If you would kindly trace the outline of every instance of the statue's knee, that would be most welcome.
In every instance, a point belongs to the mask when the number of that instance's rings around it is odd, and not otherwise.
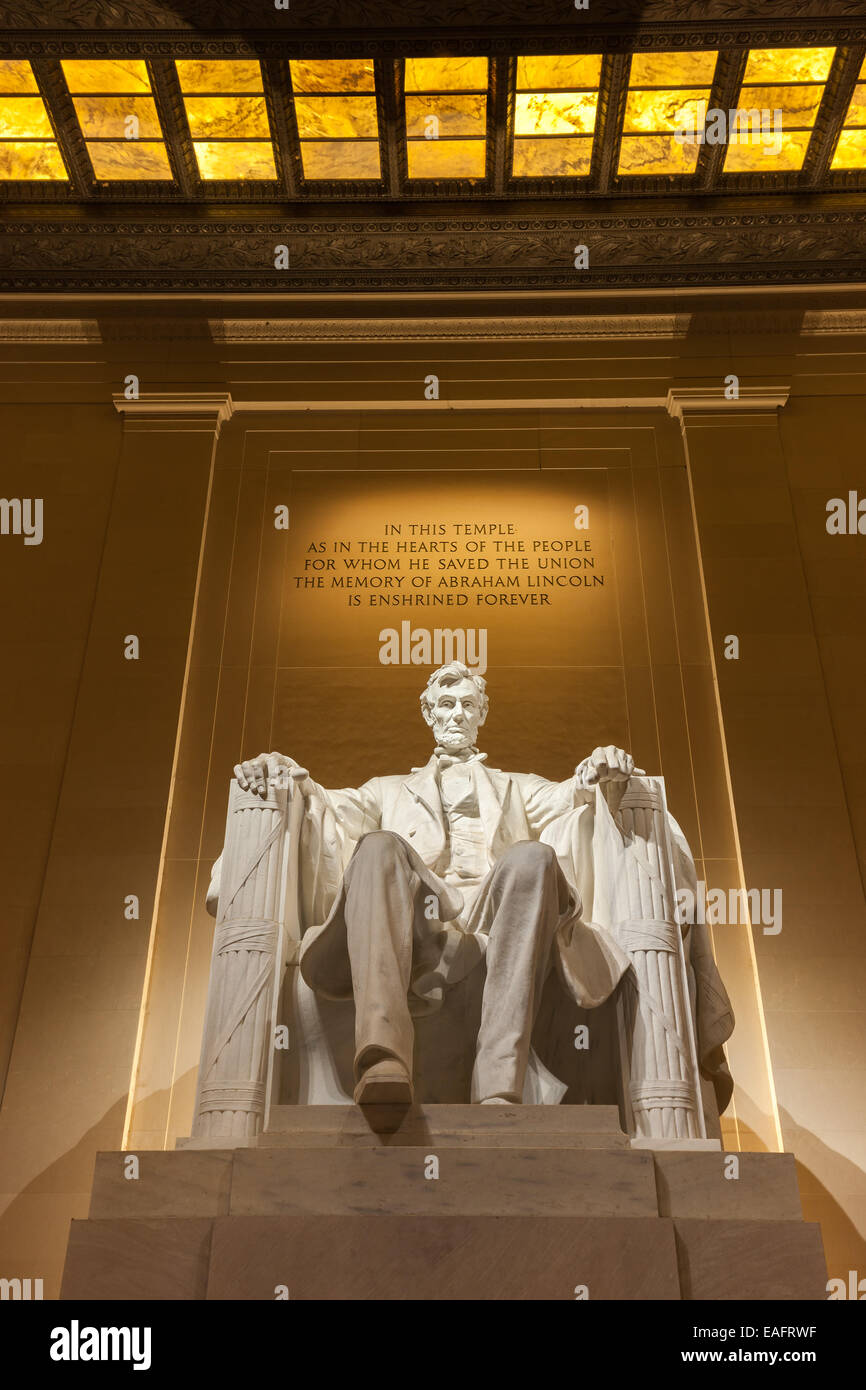
[[[556,863],[556,855],[551,846],[537,841],[521,841],[511,846],[498,862],[496,868],[499,873],[524,878],[537,878],[552,870]]]
[[[359,840],[352,859],[373,860],[378,863],[392,865],[404,858],[405,850],[400,837],[389,831],[373,831],[365,834]]]

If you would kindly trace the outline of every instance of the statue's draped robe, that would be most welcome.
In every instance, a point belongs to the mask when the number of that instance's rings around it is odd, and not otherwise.
[[[414,962],[409,1002],[415,1017],[438,1010],[447,987],[465,978],[482,960],[492,913],[489,898],[482,892],[469,912],[463,915],[460,895],[437,875],[447,843],[447,822],[440,795],[435,757],[408,776],[373,777],[359,788],[325,789],[308,778],[303,784],[305,806],[298,858],[302,937],[299,968],[307,984],[326,999],[352,999],[352,987],[345,941],[343,874],[358,841],[366,832],[391,830],[412,845],[425,867],[424,884],[439,906],[424,949]],[[609,888],[625,848],[600,787],[587,791],[576,788],[574,777],[557,784],[534,774],[507,773],[486,767],[479,759],[477,775],[479,806],[491,867],[511,844],[535,839],[552,845],[572,893],[558,924],[553,962],[566,991],[581,1009],[593,1009],[608,1000],[631,965],[615,937],[616,919]],[[686,928],[685,948],[700,1067],[714,1087],[720,1113],[728,1104],[733,1086],[722,1049],[734,1026],[730,1003],[716,968],[705,925],[697,923]],[[676,887],[696,892],[696,872],[689,848],[677,823],[668,816]],[[216,864],[209,897],[212,902],[218,890],[219,868]]]

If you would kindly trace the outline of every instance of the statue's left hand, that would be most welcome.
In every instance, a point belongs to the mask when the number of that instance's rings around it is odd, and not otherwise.
[[[606,747],[597,747],[576,769],[575,774],[579,787],[586,789],[599,783],[627,781],[632,775],[646,775],[643,769],[635,767],[633,759],[630,754],[619,748],[611,745]]]

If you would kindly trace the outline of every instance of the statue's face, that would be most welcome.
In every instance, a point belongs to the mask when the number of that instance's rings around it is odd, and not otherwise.
[[[473,682],[463,677],[459,682],[438,687],[435,700],[427,715],[433,731],[437,744],[451,751],[458,752],[475,744],[478,727],[483,723],[481,697]]]

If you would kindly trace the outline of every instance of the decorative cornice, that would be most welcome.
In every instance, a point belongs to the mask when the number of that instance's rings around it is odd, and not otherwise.
[[[432,7],[423,0],[292,0],[288,10],[277,10],[256,0],[124,0],[53,0],[49,7],[40,0],[4,0],[0,6],[0,23],[5,31],[51,31],[55,33],[122,31],[197,31],[206,37],[221,30],[312,39],[336,31],[344,41],[351,35],[374,38],[395,33],[422,36],[447,30],[484,37],[484,28],[497,34],[506,28],[526,32],[544,26],[575,38],[626,25],[630,29],[676,25],[676,40],[687,47],[693,32],[710,26],[756,25],[775,36],[780,26],[823,26],[863,20],[861,0],[594,0],[588,11],[569,13],[560,0],[475,0],[469,9],[463,0],[438,0]]]
[[[508,290],[847,283],[862,281],[866,264],[866,201],[862,196],[842,194],[821,199],[743,199],[734,207],[700,210],[634,202],[626,209],[556,208],[527,215],[478,207],[417,216],[361,213],[280,219],[274,213],[175,219],[150,210],[133,218],[14,214],[0,221],[0,289],[7,291],[353,292],[360,290]],[[581,242],[590,248],[590,268],[574,270],[574,247]],[[289,246],[289,269],[274,270],[275,245]]]

